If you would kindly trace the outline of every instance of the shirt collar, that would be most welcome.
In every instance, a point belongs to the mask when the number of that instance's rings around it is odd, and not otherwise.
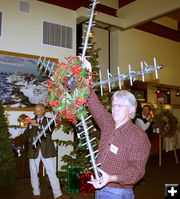
[[[143,118],[148,120],[150,117],[151,116],[146,117],[146,116],[142,114],[142,116]]]
[[[38,124],[40,120],[41,124],[44,118],[44,116],[40,118],[37,118],[37,119]]]
[[[126,128],[127,128],[128,125],[132,123],[131,119],[130,119],[127,121],[122,125],[117,128],[116,127],[116,123],[115,126],[115,130],[120,129],[118,130],[122,130]]]

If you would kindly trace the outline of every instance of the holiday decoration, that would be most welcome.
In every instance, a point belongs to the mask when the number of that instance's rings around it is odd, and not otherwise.
[[[27,127],[28,121],[27,123],[28,119],[28,116],[24,114],[22,114],[18,117],[17,122],[18,120],[18,125],[21,127]]]
[[[74,57],[70,57],[68,58],[67,59],[67,63],[60,63],[55,69],[54,73],[50,78],[48,81],[48,101],[54,112],[58,115],[57,119],[60,120],[61,118],[65,118],[72,122],[73,124],[77,124],[77,119],[81,119],[82,116],[86,117],[87,113],[86,107],[87,103],[87,99],[89,95],[91,86],[91,81],[86,80],[89,78],[90,72],[85,66],[78,58]]]
[[[31,118],[30,117],[26,117],[25,119],[25,123],[28,124],[31,120]]]
[[[15,154],[17,157],[21,157],[22,155],[22,154],[24,147],[19,146],[15,146],[15,144],[12,144],[13,149]]]
[[[16,174],[15,165],[14,152],[13,154],[12,144],[10,138],[9,139],[10,134],[9,134],[7,125],[4,113],[4,110],[0,100],[0,119],[1,117],[0,124],[0,191],[1,195],[6,191],[10,191],[10,190],[15,184],[15,180]]]
[[[82,167],[78,166],[69,166],[67,170],[67,180],[68,192],[71,193],[78,193],[79,191],[79,176],[81,171],[82,173],[84,169]]]
[[[177,124],[177,120],[169,110],[163,110],[162,112],[157,115],[155,119],[154,128],[159,128],[161,136],[164,137],[171,137],[175,135],[176,134]]]
[[[95,191],[95,189],[93,185],[86,182],[91,181],[91,176],[95,177],[94,173],[93,172],[89,172],[85,171],[85,172],[82,173],[81,171],[80,176],[80,185],[79,190],[81,194],[87,194],[94,193]]]

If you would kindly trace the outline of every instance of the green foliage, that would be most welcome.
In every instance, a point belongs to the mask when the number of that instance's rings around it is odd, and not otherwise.
[[[85,107],[83,110],[82,108],[82,110],[77,112],[76,115],[77,119],[81,120],[82,116],[86,118],[88,114],[87,115],[87,111]]]
[[[0,119],[1,117],[0,124],[0,192],[4,192],[10,190],[15,184],[16,171],[15,170],[15,164],[14,153],[13,153],[11,141],[9,137],[10,135],[8,129],[7,124],[4,113],[4,110],[0,100]]]
[[[92,45],[92,48],[88,48],[86,52],[86,55],[90,57],[86,59],[91,63],[92,68],[92,72],[94,79],[94,81],[99,81],[99,66],[98,68],[99,63],[98,60],[99,56],[99,52],[101,49],[102,48],[97,48],[95,47],[96,43],[97,42],[93,42],[93,37],[90,37],[89,39],[89,43],[93,44]]]
[[[82,69],[80,73],[80,75],[84,77],[85,79],[87,75],[87,70],[83,69]]]

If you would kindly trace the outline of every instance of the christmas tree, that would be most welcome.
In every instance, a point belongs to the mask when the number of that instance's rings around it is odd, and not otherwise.
[[[16,171],[15,170],[15,162],[14,155],[10,138],[9,137],[10,135],[8,130],[7,123],[4,113],[4,110],[1,101],[0,102],[0,119],[1,117],[0,124],[0,193],[6,192],[7,191],[11,189],[15,184]]]

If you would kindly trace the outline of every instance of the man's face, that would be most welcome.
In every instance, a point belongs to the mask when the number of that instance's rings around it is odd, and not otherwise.
[[[45,113],[45,112],[44,108],[40,106],[36,106],[35,109],[35,115],[39,118],[43,117]]]
[[[112,114],[113,118],[117,125],[118,124],[122,124],[129,120],[130,118],[130,111],[127,105],[126,105],[124,100],[120,98],[116,97],[115,97],[112,102]]]
[[[147,115],[148,117],[150,112],[149,107],[143,107],[143,115],[147,117]]]

